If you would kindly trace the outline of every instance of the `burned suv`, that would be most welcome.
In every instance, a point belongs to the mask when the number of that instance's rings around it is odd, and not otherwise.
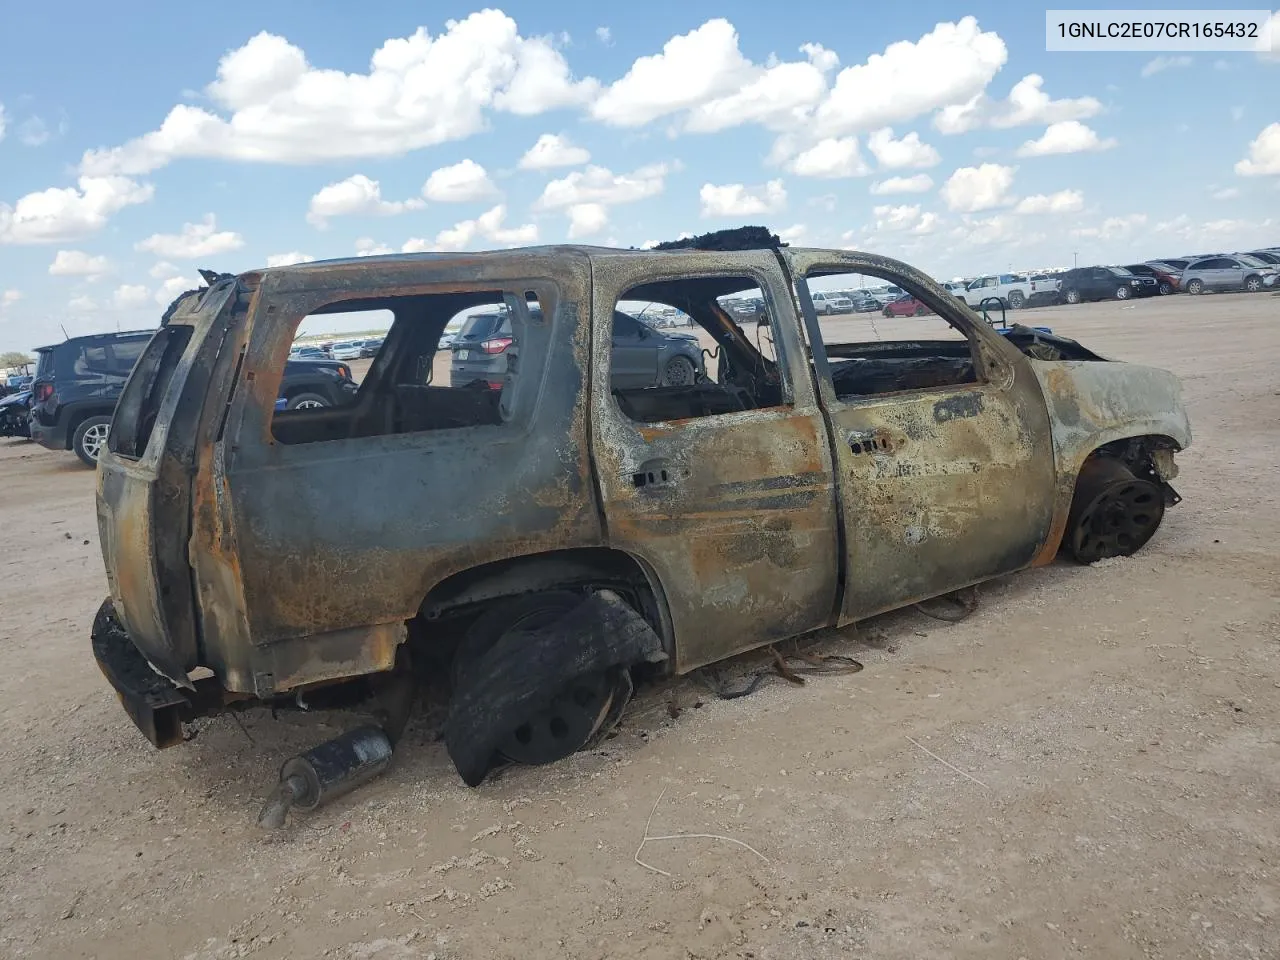
[[[681,674],[752,648],[853,621],[1052,560],[1061,548],[1083,563],[1133,553],[1150,540],[1174,494],[1175,454],[1192,440],[1176,377],[1164,371],[1107,359],[1070,340],[1022,327],[997,332],[928,277],[904,263],[860,252],[779,247],[707,251],[690,242],[682,249],[643,251],[557,246],[484,253],[403,255],[308,263],[229,276],[186,298],[148,347],[127,385],[99,465],[97,511],[110,593],[91,631],[97,660],[135,722],[157,747],[182,742],[182,722],[253,702],[283,704],[355,681],[378,694],[383,722],[284,768],[283,801],[313,806],[333,784],[385,766],[423,670],[452,679],[443,740],[462,778],[476,785],[496,761],[551,762],[596,741],[618,718],[637,675]],[[348,403],[315,409],[273,409],[294,330],[311,315],[375,310],[393,315],[386,342]],[[691,317],[714,362],[690,384],[630,386],[614,381],[612,338],[620,303],[662,303]],[[849,273],[900,286],[931,309],[896,341],[869,335],[867,342],[836,342],[815,311],[809,280]],[[478,308],[506,309],[515,348],[494,391],[451,382],[449,349],[438,348],[446,324]],[[741,295],[761,297],[760,319],[744,330],[724,304]]]

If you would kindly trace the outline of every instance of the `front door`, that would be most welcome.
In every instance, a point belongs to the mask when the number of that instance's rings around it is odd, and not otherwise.
[[[836,500],[829,439],[799,334],[793,302],[777,259],[767,250],[724,253],[684,253],[672,258],[624,254],[597,256],[593,276],[592,447],[609,545],[639,558],[663,588],[675,639],[676,669],[682,672],[747,649],[827,625],[834,618],[839,560]],[[675,307],[693,317],[704,347],[716,351],[704,380],[691,385],[630,390],[611,385],[608,371],[615,358],[608,323],[619,301],[648,301]],[[767,312],[766,322],[738,327],[721,301],[759,291]],[[708,332],[720,325],[720,341]]]
[[[932,282],[902,263],[850,253],[842,256],[825,251],[788,250],[783,253],[798,277],[835,274],[870,275],[902,286],[926,304],[936,315],[877,322],[851,321],[845,331],[806,322],[824,401],[830,411],[843,509],[846,573],[840,621],[849,622],[1028,566],[1049,536],[1055,498],[1055,477],[1049,420],[1043,395],[1026,358],[997,332],[973,322],[969,313]],[[807,284],[796,280],[802,309],[807,308]]]
[[[619,389],[654,386],[657,380],[657,351],[654,338],[642,322],[625,313],[618,313],[614,318],[612,337],[612,361],[611,372],[612,386]]]

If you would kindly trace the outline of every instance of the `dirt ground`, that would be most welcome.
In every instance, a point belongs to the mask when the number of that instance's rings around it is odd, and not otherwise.
[[[0,958],[339,958],[828,958],[1272,958],[1280,956],[1280,518],[1280,297],[1226,295],[1045,309],[1021,314],[1114,357],[1165,366],[1182,376],[1196,436],[1176,485],[1185,499],[1139,556],[1083,569],[1063,562],[986,585],[978,612],[956,625],[907,610],[822,639],[819,650],[852,654],[867,665],[860,675],[818,677],[799,688],[774,679],[748,698],[718,702],[693,678],[642,692],[614,740],[549,768],[512,768],[475,790],[462,785],[435,736],[439,717],[427,712],[413,723],[390,774],[347,799],[266,836],[253,823],[282,759],[356,723],[355,714],[257,714],[204,721],[190,743],[158,753],[135,730],[98,672],[87,643],[91,618],[106,589],[93,514],[93,476],[72,457],[0,440],[0,730]],[[636,847],[649,835],[714,834],[726,839],[663,839]]]

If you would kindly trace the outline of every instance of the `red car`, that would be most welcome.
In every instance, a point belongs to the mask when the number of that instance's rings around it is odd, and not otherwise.
[[[882,312],[884,317],[907,316],[923,316],[933,312],[928,305],[909,294],[905,294],[897,299],[885,305]]]

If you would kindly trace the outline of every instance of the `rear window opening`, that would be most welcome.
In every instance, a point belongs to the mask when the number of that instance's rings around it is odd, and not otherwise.
[[[301,321],[300,329],[314,329],[336,315],[344,318],[377,310],[384,318],[385,334],[376,357],[349,361],[351,376],[346,383],[337,363],[293,361],[285,369],[272,421],[274,440],[287,444],[454,429],[503,426],[522,416],[533,394],[520,389],[526,375],[524,351],[531,331],[543,327],[544,310],[549,294],[523,290],[483,290],[361,300],[356,311],[349,300],[316,310]],[[351,342],[349,337],[334,340],[334,344]]]
[[[160,406],[166,395],[175,370],[191,338],[192,328],[185,324],[162,327],[149,341],[134,341],[127,344],[117,343],[112,345],[118,358],[121,354],[118,348],[127,347],[123,353],[126,357],[135,345],[140,348],[135,369],[117,405],[108,439],[108,448],[115,453],[135,460],[145,455],[156,421]]]

